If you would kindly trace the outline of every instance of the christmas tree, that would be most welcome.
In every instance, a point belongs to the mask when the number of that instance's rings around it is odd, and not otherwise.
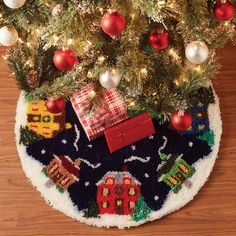
[[[207,0],[146,0],[49,0],[3,0],[0,4],[0,44],[7,46],[13,46],[8,49],[5,58],[27,100],[43,100],[56,99],[62,97],[66,99],[70,98],[76,90],[82,89],[85,85],[92,82],[95,86],[90,101],[92,107],[97,105],[101,99],[103,90],[117,87],[124,97],[130,111],[137,113],[144,111],[148,111],[156,116],[162,121],[169,120],[172,114],[177,111],[184,111],[193,105],[202,88],[207,86],[219,68],[215,55],[215,50],[223,45],[229,40],[234,40],[236,20],[234,16],[235,10],[235,1]],[[207,99],[208,93],[206,92],[202,99]],[[184,116],[188,125],[189,116]],[[187,127],[178,127],[179,131]]]
[[[143,197],[141,195],[138,200],[134,210],[131,214],[133,220],[138,222],[139,221],[147,219],[150,216],[151,210],[145,202]]]
[[[84,210],[84,217],[89,218],[97,218],[99,214],[99,209],[97,204],[95,200],[90,200],[88,204],[89,204],[88,209]]]

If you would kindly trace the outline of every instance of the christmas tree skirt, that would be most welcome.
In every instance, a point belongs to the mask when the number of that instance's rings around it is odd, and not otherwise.
[[[105,138],[101,137],[93,141],[88,140],[70,102],[67,102],[65,113],[56,116],[48,114],[41,106],[40,101],[30,105],[24,100],[23,93],[18,100],[15,132],[18,150],[24,171],[29,179],[50,205],[67,215],[82,222],[99,227],[115,227],[122,228],[136,226],[162,217],[179,209],[190,202],[207,180],[214,165],[218,153],[222,130],[218,98],[215,95],[215,103],[207,105],[200,104],[192,110],[193,120],[192,129],[181,133],[175,131],[167,124],[159,124],[158,121],[153,120],[156,131],[155,134],[132,145],[110,154]],[[37,123],[38,115],[41,108],[42,124],[48,124],[46,128]],[[30,130],[35,124],[34,131]],[[45,139],[45,133],[49,136]]]

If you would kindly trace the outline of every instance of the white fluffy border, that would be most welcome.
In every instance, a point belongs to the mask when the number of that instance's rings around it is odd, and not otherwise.
[[[215,96],[216,100],[216,104],[209,106],[209,117],[211,129],[214,131],[215,137],[215,145],[212,152],[206,157],[194,164],[196,172],[191,179],[193,184],[190,190],[184,186],[178,194],[174,194],[171,190],[163,207],[157,211],[153,211],[148,219],[137,222],[131,221],[131,216],[107,215],[108,214],[103,215],[99,218],[92,218],[88,219],[83,217],[83,212],[79,212],[71,200],[67,191],[61,195],[55,187],[48,188],[45,184],[48,180],[48,178],[42,174],[43,165],[38,161],[27,155],[25,146],[19,144],[20,132],[20,126],[26,124],[26,109],[27,111],[26,103],[22,94],[21,95],[18,100],[17,109],[15,131],[17,148],[21,161],[24,172],[34,186],[51,206],[72,218],[90,225],[101,227],[117,227],[121,229],[140,225],[146,222],[155,220],[160,218],[179,209],[191,201],[208,179],[212,170],[218,154],[222,132],[222,123],[220,113],[219,100],[216,94]]]

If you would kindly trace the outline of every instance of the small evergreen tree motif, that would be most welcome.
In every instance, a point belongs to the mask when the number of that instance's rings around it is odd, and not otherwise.
[[[98,218],[99,216],[99,209],[97,204],[95,200],[90,200],[88,204],[89,204],[87,209],[85,210],[84,211],[84,217],[87,218]]]
[[[20,129],[20,137],[19,144],[23,144],[25,146],[29,146],[31,143],[39,141],[43,139],[44,137],[38,134],[31,130],[26,126],[26,127],[21,126]]]
[[[136,222],[147,219],[150,216],[151,210],[147,204],[145,202],[143,197],[141,196],[140,196],[134,209],[131,214],[132,218],[132,220],[136,221]]]
[[[197,139],[204,141],[205,141],[207,142],[209,146],[214,146],[215,142],[215,137],[213,131],[208,131],[210,132],[207,132],[202,135],[197,137]]]

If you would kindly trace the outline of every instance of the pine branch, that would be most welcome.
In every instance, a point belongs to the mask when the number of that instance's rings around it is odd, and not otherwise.
[[[56,79],[51,83],[50,81],[45,83],[41,86],[30,92],[26,92],[25,95],[28,101],[29,100],[44,100],[52,97],[56,98],[60,96],[67,98],[71,97],[76,91],[77,90],[81,89],[82,87],[86,85],[86,81],[80,75],[79,77],[80,70],[80,66],[75,66],[74,69],[67,73],[62,77],[60,77]]]
[[[17,9],[13,9],[9,8],[3,3],[0,4],[0,11],[2,15],[0,19],[0,25],[7,24],[12,24],[18,30],[19,34],[23,39],[27,39],[28,35],[31,31],[35,32],[34,31],[45,23],[47,22],[49,14],[49,10],[44,3],[44,0],[27,0],[26,2],[21,8]]]

